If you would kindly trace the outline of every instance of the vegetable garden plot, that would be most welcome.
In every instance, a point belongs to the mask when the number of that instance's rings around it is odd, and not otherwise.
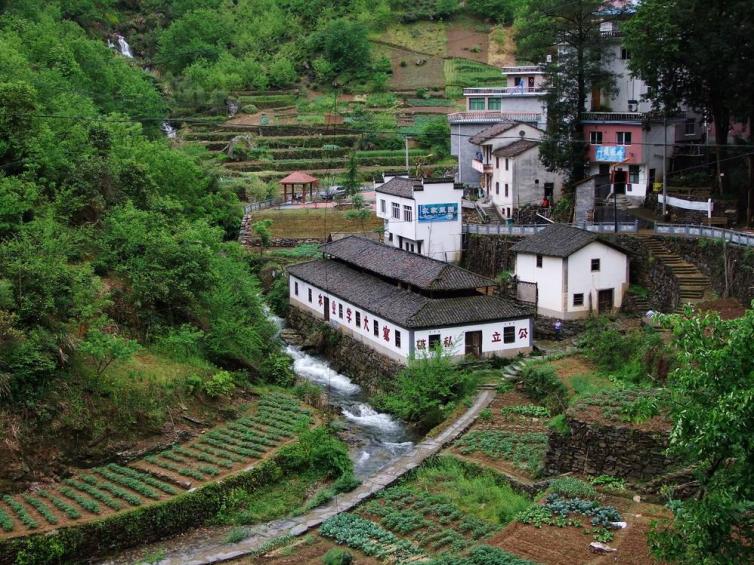
[[[126,465],[110,464],[92,469],[41,490],[13,496],[0,496],[0,537],[18,536],[68,526],[165,500],[185,492],[193,481],[207,481],[249,467],[311,424],[311,412],[300,407],[296,399],[280,393],[272,393],[261,397],[253,414],[208,431],[192,442],[172,448]]]
[[[375,498],[361,507],[359,511],[362,516],[371,518],[383,528],[398,535],[406,537],[429,553],[448,553],[459,554],[468,551],[480,541],[498,530],[499,526],[463,512],[446,497],[425,492],[416,492],[406,487],[396,486],[377,494]]]

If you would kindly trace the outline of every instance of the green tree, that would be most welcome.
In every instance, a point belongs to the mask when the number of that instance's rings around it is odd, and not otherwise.
[[[745,121],[754,115],[754,82],[751,77],[750,62],[754,57],[754,46],[751,40],[750,30],[754,23],[754,6],[746,0],[645,0],[638,5],[637,13],[625,24],[625,44],[631,53],[630,68],[649,85],[650,98],[658,109],[674,111],[683,103],[704,111],[712,120],[715,130],[716,144],[726,144],[732,118],[736,117]],[[725,147],[716,147],[718,175],[721,188],[726,189],[728,175],[720,175],[728,170]],[[747,189],[742,187],[739,200],[739,209],[744,211]]]
[[[312,36],[312,49],[314,53],[319,54],[327,60],[335,73],[341,73],[347,71],[358,72],[368,68],[371,60],[370,46],[367,28],[362,24],[344,19],[335,19],[325,24],[323,28]]]
[[[124,361],[131,358],[140,348],[139,344],[135,341],[130,339],[124,338],[112,333],[105,332],[99,329],[91,329],[87,334],[86,338],[79,346],[79,350],[91,358],[95,371],[96,377],[100,378],[111,364],[117,361]]]
[[[446,118],[433,118],[424,124],[419,135],[418,140],[422,145],[431,149],[434,155],[440,158],[447,157],[450,152],[450,127]]]
[[[520,7],[526,3],[526,0],[467,0],[466,5],[467,9],[472,13],[484,19],[491,19],[496,22],[508,25],[512,24],[517,11]]]
[[[347,196],[352,198],[360,192],[360,184],[358,180],[358,163],[355,152],[352,152],[349,157],[348,165],[346,171],[345,179],[343,185]]]
[[[265,248],[269,247],[271,242],[271,231],[272,219],[264,219],[256,221],[252,225],[252,229],[256,234],[260,241],[260,254],[263,254]]]
[[[581,113],[587,110],[586,105],[587,97],[594,88],[609,90],[612,85],[612,78],[604,67],[609,57],[606,41],[600,32],[600,22],[620,16],[617,11],[610,13],[603,10],[604,0],[542,0],[527,2],[521,11],[517,26],[516,40],[519,54],[531,61],[545,61],[548,54],[552,56],[552,63],[546,65],[547,78],[547,94],[546,99],[548,114],[547,130],[540,147],[540,158],[548,170],[559,170],[568,173],[572,182],[584,178],[586,156],[583,126],[581,120]]]
[[[361,227],[361,233],[366,233],[365,223],[372,215],[371,209],[367,207],[363,197],[361,194],[356,194],[351,198],[352,205],[352,209],[346,212],[346,218],[351,221],[355,221],[359,223]]]
[[[754,438],[750,432],[754,417],[754,310],[747,310],[742,318],[724,321],[716,314],[672,316],[662,318],[663,325],[672,328],[679,357],[678,368],[671,373],[670,380],[674,408],[670,450],[679,460],[692,462],[699,489],[694,497],[671,501],[674,518],[671,528],[654,532],[651,539],[653,548],[664,558],[688,563],[722,564],[752,562],[754,550],[750,542],[754,533]]]

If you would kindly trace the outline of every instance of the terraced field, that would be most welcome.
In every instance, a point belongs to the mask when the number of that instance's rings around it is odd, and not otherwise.
[[[312,420],[312,412],[301,407],[296,399],[285,394],[271,393],[263,396],[248,416],[212,429],[192,441],[130,463],[126,465],[110,464],[83,471],[58,483],[17,495],[0,496],[0,538],[19,536],[95,520],[120,512],[124,512],[169,499],[204,483],[249,468],[289,440],[300,430],[309,426]]]

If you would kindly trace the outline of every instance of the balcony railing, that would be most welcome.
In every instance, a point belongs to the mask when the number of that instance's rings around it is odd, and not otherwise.
[[[482,95],[503,96],[530,95],[538,95],[543,94],[547,91],[543,87],[539,86],[532,87],[518,86],[511,87],[492,87],[464,88],[464,96],[478,96]]]
[[[543,73],[544,71],[541,66],[533,65],[527,66],[512,66],[502,67],[501,70],[504,74],[522,74]]]
[[[600,31],[600,35],[604,38],[618,38],[623,36],[623,32],[620,30],[602,30],[604,31]]]
[[[663,112],[583,112],[581,115],[581,121],[618,122],[632,122],[655,121],[664,119]],[[676,113],[666,115],[668,120],[675,120],[685,118],[685,112],[674,112]]]
[[[487,111],[456,112],[448,115],[449,122],[453,124],[464,123],[498,123],[504,121],[517,121],[535,124],[541,122],[541,114],[537,113],[529,113],[503,112],[492,110]]]

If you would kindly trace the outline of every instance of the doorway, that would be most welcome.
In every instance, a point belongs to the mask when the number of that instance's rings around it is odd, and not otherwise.
[[[482,331],[471,331],[465,333],[465,355],[469,356],[480,357],[482,352]]]
[[[614,173],[614,190],[615,194],[625,194],[626,191],[627,175],[626,171],[620,170],[616,170]]]
[[[603,290],[598,290],[598,313],[608,313],[613,310],[614,300],[614,289],[607,289]]]
[[[324,307],[324,321],[329,321],[330,319],[330,302],[329,297],[325,296],[323,301]]]

